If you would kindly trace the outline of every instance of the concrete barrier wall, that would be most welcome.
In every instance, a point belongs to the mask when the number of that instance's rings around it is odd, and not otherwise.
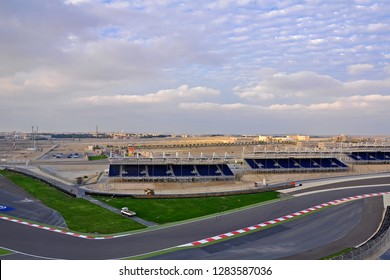
[[[108,192],[94,191],[90,190],[86,190],[85,193],[91,195],[97,195],[122,197],[143,198],[149,198],[153,199],[162,198],[196,198],[201,197],[224,196],[234,195],[247,194],[252,194],[271,191],[277,191],[283,189],[292,188],[290,184],[286,184],[282,185],[265,187],[260,187],[255,189],[241,190],[226,191],[216,192],[198,193],[182,194],[156,194],[152,195],[140,194],[122,194],[118,193],[118,194]]]

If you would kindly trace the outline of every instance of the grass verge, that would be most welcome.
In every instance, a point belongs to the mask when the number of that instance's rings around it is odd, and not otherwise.
[[[88,160],[92,161],[95,160],[101,160],[109,158],[105,155],[99,155],[97,156],[88,156]]]
[[[116,214],[80,198],[75,198],[53,188],[41,182],[26,176],[4,170],[0,170],[0,174],[6,177],[14,183],[21,187],[50,208],[57,210],[64,218],[70,230],[86,233],[97,234],[111,234],[121,232],[131,231],[144,228],[144,226],[132,220]]]
[[[97,199],[107,204],[119,209],[123,207],[127,207],[136,212],[138,216],[146,220],[161,224],[176,222],[223,212],[250,205],[279,198],[277,192],[265,192],[263,193],[215,197],[214,197],[165,199],[137,199],[126,197],[120,197],[94,196]]]
[[[8,171],[0,171],[0,174],[2,174],[48,206],[60,212],[66,221],[70,230],[84,233],[99,234],[108,234],[138,230],[145,227],[127,218],[123,217],[82,199],[69,196],[43,183],[29,177]],[[194,198],[162,199],[140,199],[99,196],[94,197],[116,208],[127,207],[137,213],[140,218],[160,224],[177,222],[228,211],[239,208],[279,198],[277,192],[266,192],[263,193],[216,197]]]
[[[0,249],[0,256],[2,255],[6,255],[11,254],[14,252],[1,248]]]
[[[338,252],[325,257],[321,258],[321,260],[331,260],[336,257],[343,255],[355,249],[356,248],[351,247],[353,248],[347,248],[343,250]]]

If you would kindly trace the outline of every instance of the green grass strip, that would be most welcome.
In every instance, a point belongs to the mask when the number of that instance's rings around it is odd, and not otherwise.
[[[97,160],[101,160],[109,158],[105,155],[99,155],[97,156],[88,156],[88,160],[92,161]]]
[[[20,186],[48,206],[60,212],[66,221],[70,230],[95,235],[109,234],[139,230],[145,227],[127,218],[122,217],[87,201],[69,196],[45,184],[26,176],[7,171],[0,171],[0,173],[7,177],[16,184]],[[136,212],[139,217],[159,224],[176,223],[185,220],[193,219],[218,213],[223,213],[231,211],[235,209],[257,204],[278,198],[278,192],[269,192],[254,194],[218,197],[198,198],[160,199],[141,199],[123,198],[97,197],[102,201],[110,205],[119,209],[125,206]]]
[[[58,211],[64,218],[70,230],[84,233],[97,234],[111,234],[121,232],[126,232],[144,228],[146,227],[132,220],[114,213],[97,205],[80,198],[75,198],[32,178],[26,176],[3,170],[0,173],[25,190],[33,196],[49,207]]]
[[[180,221],[187,220],[219,213],[223,213],[235,209],[267,201],[273,200],[278,198],[278,193],[273,191],[269,192],[250,194],[215,197],[189,198],[146,199],[123,197],[93,196],[97,199],[111,206],[119,209],[123,207],[127,207],[136,212],[138,216],[146,220],[161,224],[172,223]]]
[[[336,257],[343,255],[355,249],[356,248],[350,247],[352,248],[347,248],[342,250],[338,252],[325,257],[321,258],[321,260],[331,260]]]
[[[0,248],[0,256],[5,255],[12,254],[13,252],[3,248]]]
[[[149,253],[127,258],[122,258],[122,260],[146,260],[151,258],[154,257],[167,254],[170,253],[182,250],[187,250],[194,249],[197,247],[172,247],[174,248],[162,249],[164,250]]]

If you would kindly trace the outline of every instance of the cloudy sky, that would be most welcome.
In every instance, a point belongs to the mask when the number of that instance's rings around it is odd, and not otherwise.
[[[5,0],[0,2],[0,131],[30,131],[32,125],[38,125],[41,131],[94,131],[97,124],[101,131],[153,132],[162,133],[209,133],[266,134],[280,133],[325,134],[390,134],[390,6],[387,1],[355,0],[338,1],[306,0],[219,0],[213,1],[135,0]]]

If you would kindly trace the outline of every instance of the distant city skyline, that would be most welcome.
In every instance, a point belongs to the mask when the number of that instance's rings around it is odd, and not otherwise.
[[[309,141],[317,139],[323,139],[339,137],[345,137],[347,142],[352,139],[356,140],[359,139],[384,140],[390,140],[390,136],[386,134],[369,134],[365,135],[361,134],[319,134],[279,133],[257,133],[247,134],[249,133],[237,134],[216,134],[209,133],[201,134],[202,133],[197,134],[162,132],[163,133],[147,132],[125,131],[99,131],[98,135],[95,131],[89,130],[83,131],[40,131],[34,130],[34,132],[26,130],[22,130],[18,131],[14,130],[15,131],[0,131],[0,137],[5,137],[8,139],[13,138],[20,139],[24,137],[29,137],[33,134],[40,136],[74,135],[91,135],[91,137],[109,137],[119,136],[120,134],[139,137],[153,136],[157,138],[166,137],[189,138],[206,137],[224,137],[255,138],[260,140],[260,137],[298,137],[296,136],[305,137],[311,137]],[[336,140],[340,143],[344,141]],[[298,140],[302,142],[307,140]]]
[[[97,124],[100,132],[121,131],[141,133],[220,134],[390,135],[390,5],[385,1],[358,0],[342,1],[296,0],[274,1],[267,0],[163,1],[141,0],[14,0],[0,2],[0,15],[2,19],[0,53],[0,131],[31,131],[32,125],[38,125],[42,132],[94,132]]]

